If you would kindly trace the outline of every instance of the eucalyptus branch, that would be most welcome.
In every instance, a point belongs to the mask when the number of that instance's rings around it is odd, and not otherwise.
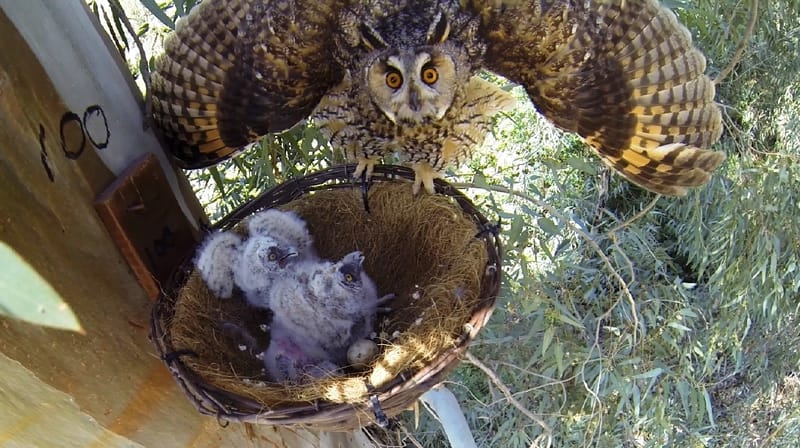
[[[503,394],[509,402],[527,417],[540,426],[546,432],[548,439],[548,447],[552,442],[552,428],[546,422],[526,408],[514,397],[510,390],[497,375],[494,371],[468,351],[465,355],[465,360],[477,367],[486,374],[495,385]]]
[[[733,56],[729,62],[717,76],[713,81],[715,86],[720,84],[732,71],[741,61],[744,51],[753,35],[758,15],[758,0],[751,0],[751,14],[750,21],[746,30]]]
[[[471,183],[451,183],[454,187],[459,188],[480,189],[502,193],[518,197],[527,201],[535,204],[557,218],[583,239],[590,245],[609,270],[610,274],[619,284],[626,297],[631,304],[635,303],[633,296],[628,287],[627,283],[621,276],[597,242],[585,231],[575,224],[573,220],[569,218],[549,204],[522,192],[498,185],[489,185],[481,186]],[[634,307],[632,309],[634,324],[634,328],[639,328],[638,316]],[[609,311],[602,315],[598,323],[598,330],[601,326],[599,322],[609,315],[614,306],[612,306]]]
[[[658,201],[661,197],[661,195],[656,195],[656,197],[645,207],[635,215],[624,222],[614,227],[608,231],[608,234],[613,236],[617,232],[627,227],[636,221],[640,219],[652,210],[655,206]]]

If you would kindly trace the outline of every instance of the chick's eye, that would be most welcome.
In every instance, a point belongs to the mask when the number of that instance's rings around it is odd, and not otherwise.
[[[353,275],[348,273],[347,275],[346,273],[344,277],[345,281],[349,283],[354,281],[354,277]]]
[[[428,67],[423,69],[421,74],[421,78],[423,82],[429,85],[434,84],[438,79],[438,71],[432,67]]]
[[[270,261],[274,261],[277,260],[277,254],[274,252],[270,252],[268,256],[268,260]]]
[[[402,85],[403,79],[402,75],[396,71],[391,71],[386,74],[386,78],[385,81],[387,86],[393,89],[398,89]]]

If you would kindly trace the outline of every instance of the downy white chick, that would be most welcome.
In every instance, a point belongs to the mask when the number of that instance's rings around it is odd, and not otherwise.
[[[268,236],[273,238],[281,243],[295,248],[298,255],[298,259],[315,259],[316,255],[313,244],[313,239],[308,230],[305,221],[300,218],[296,213],[289,211],[283,211],[275,209],[269,209],[252,215],[248,222],[248,231],[251,236],[257,235]]]
[[[231,298],[234,287],[234,265],[239,258],[242,239],[238,234],[231,232],[218,232],[208,235],[198,251],[195,263],[202,278],[212,293],[220,298]]]
[[[367,337],[371,333],[378,301],[377,290],[373,281],[368,277],[363,268],[364,256],[359,252],[352,252],[336,263],[329,261],[304,261],[296,263],[293,277],[282,278],[274,283],[270,295],[270,307],[273,313],[273,321],[283,325],[301,346],[321,346],[326,352],[329,359],[339,366],[344,365],[347,360],[347,350],[354,340]]]
[[[356,340],[366,338],[372,331],[378,304],[387,298],[377,298],[377,290],[374,283],[363,270],[363,255],[356,251],[347,255],[338,262],[311,260],[297,262],[294,267],[294,276],[277,279],[270,290],[270,307],[274,313],[273,322],[285,328],[300,347],[321,347],[326,352],[327,358],[339,366],[345,365],[348,347]]]
[[[269,308],[269,288],[279,276],[290,275],[286,265],[298,254],[294,247],[283,245],[271,237],[258,235],[251,235],[242,245],[240,253],[233,266],[233,276],[235,284],[243,291],[246,300],[250,305],[263,308]]]

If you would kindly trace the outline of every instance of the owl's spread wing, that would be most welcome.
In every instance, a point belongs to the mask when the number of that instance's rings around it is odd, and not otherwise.
[[[170,150],[184,168],[199,168],[226,159],[263,134],[287,129],[309,115],[325,93],[342,78],[342,70],[333,59],[336,18],[345,1],[277,0],[205,0],[193,9],[187,17],[179,22],[175,32],[165,41],[165,52],[156,61],[152,79],[154,118],[164,135]]]
[[[488,44],[486,55],[486,67],[523,85],[537,109],[561,128],[578,133],[594,148],[605,162],[631,181],[654,192],[670,195],[684,195],[687,187],[703,185],[724,159],[723,153],[707,150],[721,135],[721,114],[714,100],[714,85],[705,74],[705,58],[692,44],[689,31],[678,22],[676,16],[654,0],[505,0],[505,4],[496,0],[474,1],[483,14],[484,31]]]

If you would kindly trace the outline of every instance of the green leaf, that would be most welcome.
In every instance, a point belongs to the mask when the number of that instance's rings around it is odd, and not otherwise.
[[[566,163],[573,168],[582,172],[589,175],[596,175],[598,170],[597,164],[593,162],[592,163],[588,162],[585,158],[572,156],[566,159]]]
[[[551,234],[556,235],[560,234],[561,229],[555,224],[555,222],[548,218],[541,218],[537,220],[538,227],[545,232]]]
[[[691,329],[683,325],[676,322],[671,322],[667,324],[669,325],[667,326],[674,328],[683,332],[691,332]]]
[[[689,397],[690,389],[689,384],[684,380],[680,380],[676,386],[678,393],[685,415],[691,415],[691,408],[689,404]]]
[[[634,376],[632,377],[635,379],[646,379],[656,377],[660,375],[663,371],[663,369],[661,368],[655,368],[651,370]]]
[[[562,375],[565,369],[564,354],[563,346],[561,342],[557,342],[553,344],[554,350],[554,356],[556,363],[557,368],[558,376]]]
[[[554,327],[550,325],[545,331],[543,335],[541,348],[542,356],[545,357],[548,348],[553,339],[554,335]]]
[[[114,24],[117,34],[122,42],[123,42],[126,49],[130,49],[130,45],[127,39],[126,29],[122,22],[121,17],[125,16],[125,12],[112,7],[112,16]]]
[[[474,172],[472,181],[475,185],[479,187],[484,188],[488,186],[485,175],[483,173],[479,172]]]
[[[196,4],[198,0],[185,0],[185,12],[187,15]]]
[[[142,23],[139,27],[136,32],[137,37],[141,37],[150,32],[150,25],[147,23]]]
[[[226,191],[225,186],[226,184],[219,170],[216,166],[209,167],[209,173],[210,173],[218,191],[219,191],[222,196],[225,196]],[[236,161],[233,162],[236,163]]]
[[[178,16],[184,16],[186,13],[185,5],[183,0],[173,0],[173,4],[175,5],[176,11]]]
[[[708,419],[712,426],[715,426],[716,424],[714,417],[714,412],[711,398],[708,390],[704,388],[702,391],[705,405],[705,408],[707,413]]]
[[[83,333],[83,329],[71,309],[45,279],[40,276],[35,270],[10,247],[5,242],[0,242],[0,314],[31,323],[39,325]]]
[[[159,7],[155,0],[140,0],[141,4],[151,12],[154,16],[171,29],[175,30],[175,24],[173,20]]]

